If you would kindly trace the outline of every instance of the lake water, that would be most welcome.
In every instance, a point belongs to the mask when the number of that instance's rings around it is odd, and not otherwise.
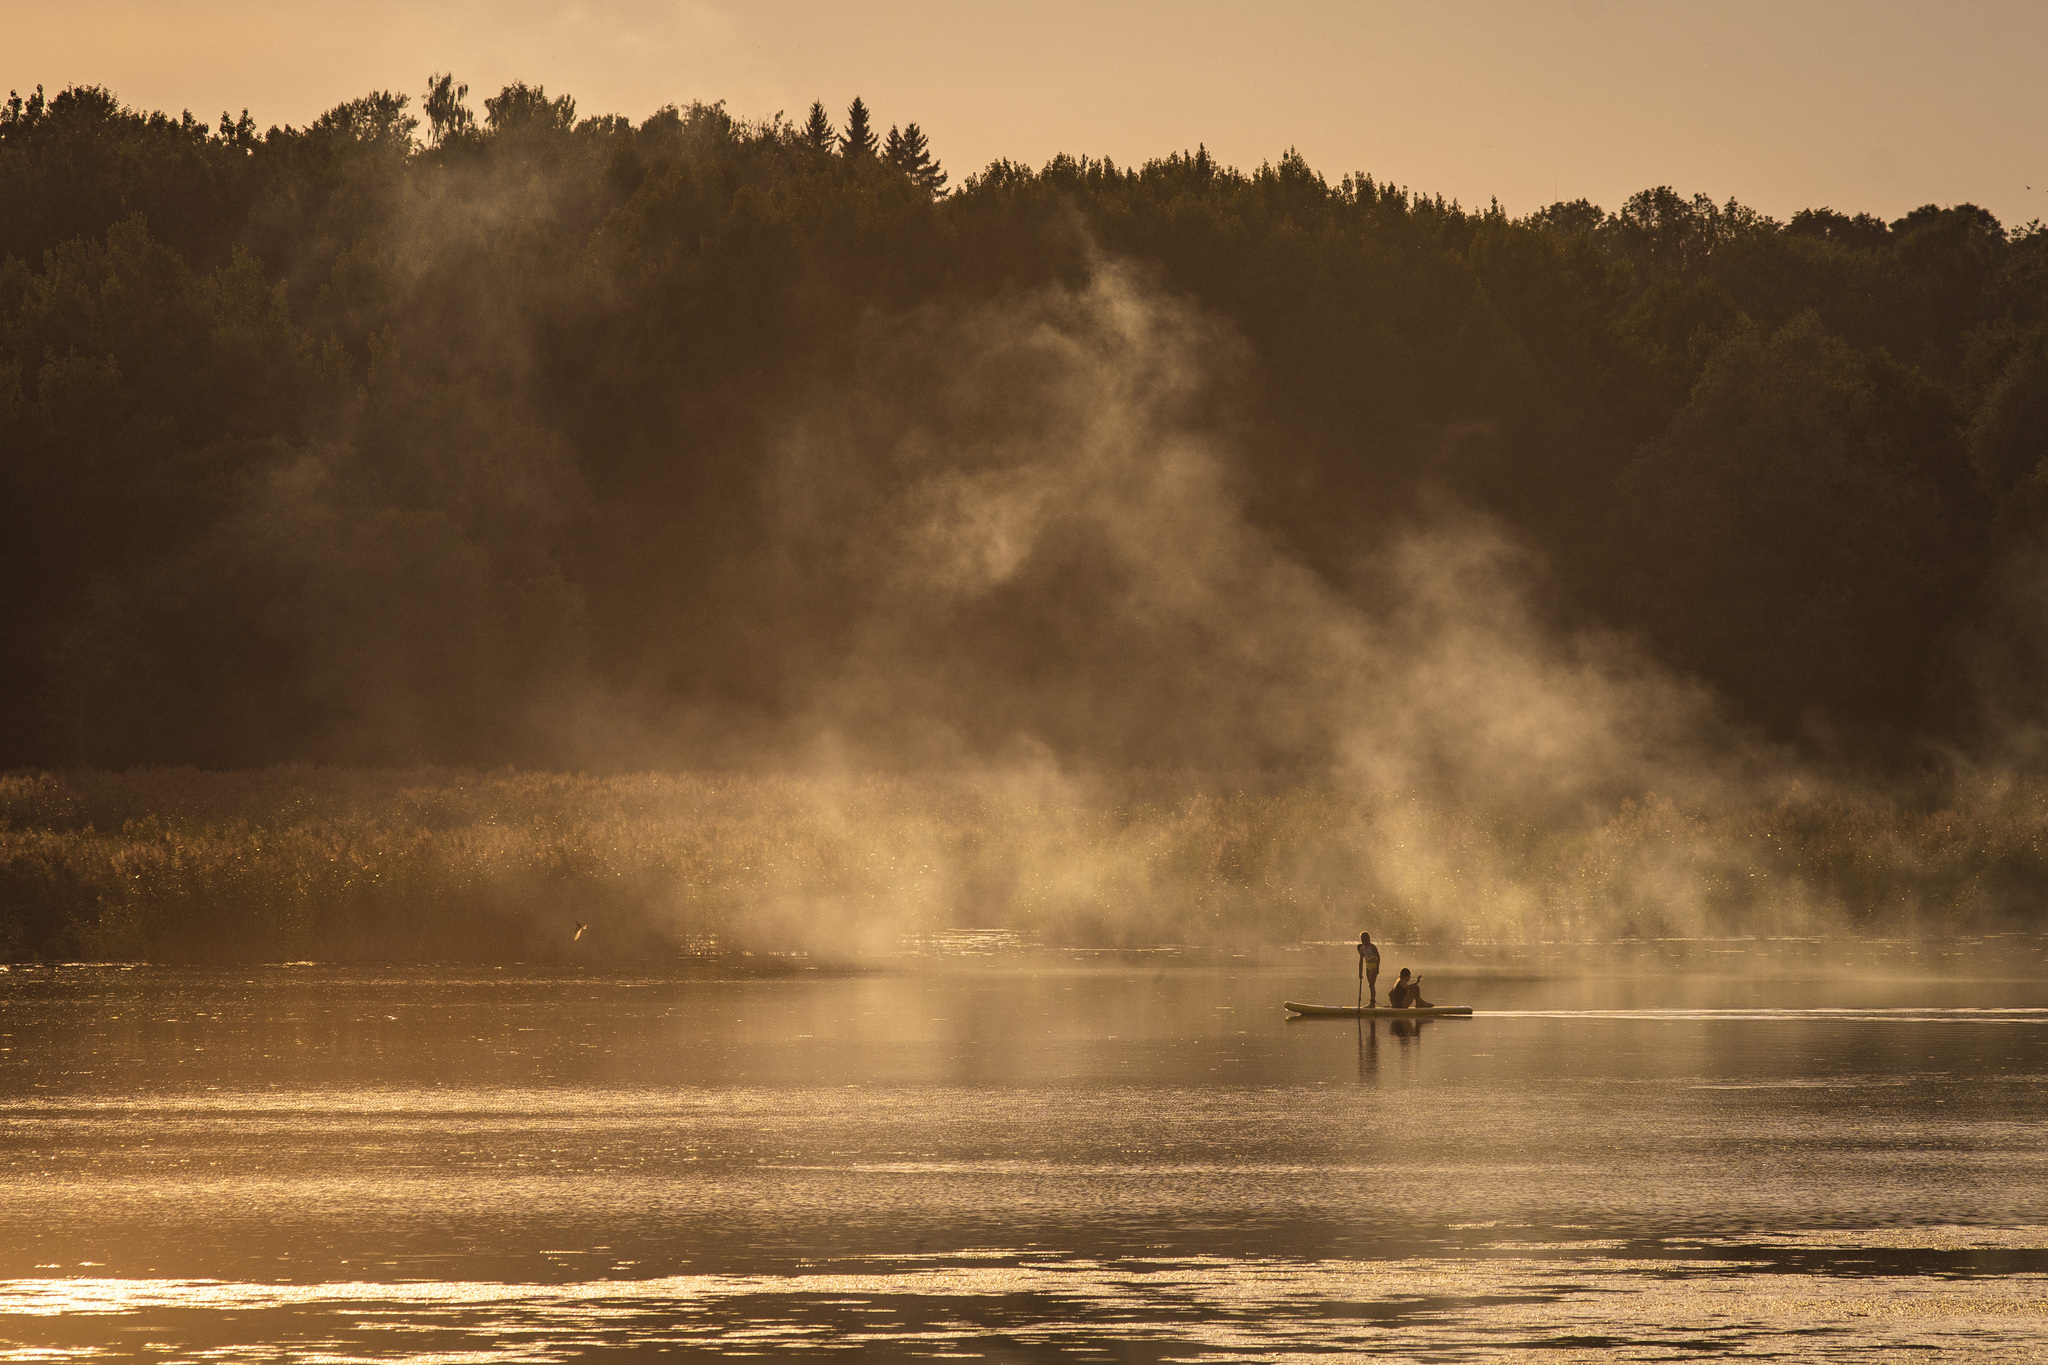
[[[1347,1000],[1354,985],[1344,944],[1250,958],[1008,951],[899,960],[883,970],[738,979],[477,969],[15,967],[0,978],[0,1359],[539,1361],[613,1355],[1191,1361],[1369,1356],[1377,1360],[2048,1358],[2048,968],[2040,938],[1939,946],[1734,943],[1415,952],[1432,999],[1485,1012],[1416,1026],[1285,1019],[1281,999]]]

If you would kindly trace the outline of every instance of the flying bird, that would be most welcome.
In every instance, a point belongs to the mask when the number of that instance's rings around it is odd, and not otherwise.
[[[572,937],[572,942],[580,940],[583,933],[588,927],[587,923],[580,922],[576,922],[574,933]]]

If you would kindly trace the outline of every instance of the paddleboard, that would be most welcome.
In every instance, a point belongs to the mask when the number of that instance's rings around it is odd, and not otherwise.
[[[1328,1017],[1410,1019],[1444,1017],[1471,1016],[1474,1008],[1467,1006],[1434,1006],[1400,1009],[1395,1008],[1307,1004],[1288,1001],[1283,1003],[1287,1010],[1300,1017]]]

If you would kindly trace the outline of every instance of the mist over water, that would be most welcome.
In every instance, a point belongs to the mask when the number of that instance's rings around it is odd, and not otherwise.
[[[796,773],[814,797],[816,826],[855,841],[847,815],[868,772],[940,772],[998,815],[1015,880],[1067,884],[1101,922],[1131,917],[1162,942],[1215,935],[1198,921],[1175,933],[1171,896],[1129,842],[1084,829],[1091,811],[1294,788],[1324,793],[1369,816],[1295,854],[1295,878],[1314,884],[1317,932],[1331,931],[1330,908],[1368,906],[1437,932],[1496,934],[1552,923],[1556,890],[1495,829],[1594,839],[1626,801],[1678,812],[1653,851],[1622,852],[1598,903],[1577,904],[1571,930],[1585,937],[1727,926],[1728,907],[1706,905],[1709,886],[1752,871],[1758,851],[1683,828],[1774,801],[1814,780],[1788,755],[1725,723],[1707,688],[1657,665],[1618,634],[1557,624],[1536,606],[1545,566],[1504,525],[1442,493],[1425,500],[1392,535],[1359,546],[1334,582],[1252,517],[1245,503],[1243,433],[1230,397],[1250,357],[1229,328],[1131,263],[1093,252],[1085,279],[984,303],[940,305],[867,319],[849,375],[821,385],[774,423],[765,489],[773,538],[760,627],[788,650],[782,720],[752,722],[743,709],[648,709],[632,696],[604,695],[567,708],[566,751],[629,767],[648,754]],[[871,943],[931,917],[925,902],[978,880],[938,838],[923,856],[894,854],[927,875],[855,910],[841,902],[795,907],[767,886],[751,923],[804,918],[812,935]],[[1781,933],[1828,922],[1842,911],[1793,883],[1756,908]],[[1000,891],[968,912],[968,922],[1013,923],[1017,897]]]
[[[336,803],[317,774],[266,780],[244,797],[203,776],[74,799],[21,786],[16,822],[216,831],[252,819],[314,842],[340,838],[369,878],[403,847],[467,826],[467,848],[428,854],[430,885],[398,936],[257,934],[257,956],[466,956],[467,925],[425,923],[460,902],[520,924],[504,955],[553,956],[552,925],[566,914],[601,924],[587,952],[642,954],[693,942],[842,955],[888,949],[904,932],[1001,925],[1056,943],[1269,943],[1346,933],[1358,917],[1400,932],[1473,939],[1821,932],[1879,914],[1888,932],[1979,921],[2006,908],[1995,886],[1916,888],[1903,868],[1884,907],[1783,864],[1766,811],[1828,800],[1840,786],[1724,721],[1708,688],[1657,664],[1617,633],[1566,625],[1539,605],[1545,565],[1506,525],[1441,493],[1331,574],[1311,565],[1248,508],[1244,427],[1231,398],[1250,357],[1230,328],[1132,263],[1096,252],[1078,283],[868,317],[851,367],[819,379],[771,423],[762,493],[770,540],[744,610],[779,672],[777,703],[677,701],[661,691],[558,670],[529,716],[571,762],[613,769],[712,762],[727,772],[776,774],[756,787],[647,777],[535,795],[521,781],[426,774]],[[310,526],[338,526],[337,486],[295,468],[264,489],[265,538],[307,563],[332,559]],[[70,955],[175,958],[217,951],[146,926],[152,855],[133,920],[101,909]],[[308,925],[333,918],[291,856],[237,895],[298,890]],[[518,477],[503,496],[568,516],[568,484]],[[359,686],[387,647],[361,640],[331,670]],[[217,902],[226,887],[186,872],[178,896]],[[404,703],[410,684],[394,673],[372,689]],[[247,868],[267,855],[221,849]],[[682,629],[657,612],[649,631]]]
[[[1445,793],[1542,816],[1672,781],[1709,791],[1730,738],[1713,730],[1703,694],[1657,671],[1614,639],[1545,630],[1526,601],[1540,567],[1487,518],[1442,501],[1383,546],[1361,545],[1346,570],[1365,590],[1345,594],[1247,516],[1228,406],[1232,372],[1250,363],[1226,328],[1116,260],[1098,258],[1086,283],[973,309],[932,309],[870,328],[849,390],[827,394],[784,441],[775,485],[791,559],[858,584],[859,613],[830,639],[844,651],[801,684],[815,697],[802,725],[853,744],[853,756],[894,766],[1014,747],[1088,771],[1146,762],[1225,772],[1281,766],[1312,775],[1333,771],[1372,789]]]

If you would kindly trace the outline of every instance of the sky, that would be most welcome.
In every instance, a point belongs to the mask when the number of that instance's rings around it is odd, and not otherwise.
[[[217,115],[246,107],[261,126],[305,123],[333,104],[376,88],[419,93],[430,71],[454,71],[475,104],[514,78],[576,96],[579,113],[645,116],[665,104],[722,100],[738,116],[800,115],[818,98],[838,118],[858,94],[882,126],[917,120],[955,180],[999,157],[1038,165],[1061,151],[1133,163],[1203,144],[1224,162],[1249,168],[1294,148],[1331,180],[1353,172],[1479,206],[1496,197],[1514,215],[1580,196],[1613,210],[1633,191],[1660,184],[1742,202],[1779,218],[1813,205],[1895,217],[1923,203],[1977,202],[2011,225],[2048,217],[2048,4],[2038,0],[1796,0],[1627,4],[1612,0],[1408,0],[1130,3],[1047,0],[1021,5],[872,0],[867,4],[709,0],[443,0],[433,5],[259,3],[254,0],[0,0],[0,86],[104,84],[131,106]]]

